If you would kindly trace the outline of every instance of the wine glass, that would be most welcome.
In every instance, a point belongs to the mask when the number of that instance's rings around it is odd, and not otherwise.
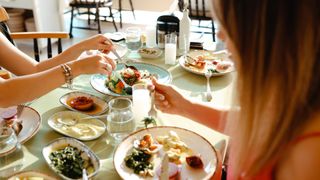
[[[109,106],[109,113],[107,117],[107,130],[110,136],[113,137],[116,142],[119,142],[125,137],[135,130],[135,125],[132,110],[132,103],[130,99],[121,97],[111,99],[108,104]]]
[[[21,148],[21,146],[13,129],[12,128],[4,127],[0,127],[0,179],[7,177],[12,174],[18,171],[22,168],[23,162],[23,156],[24,158],[23,152]]]

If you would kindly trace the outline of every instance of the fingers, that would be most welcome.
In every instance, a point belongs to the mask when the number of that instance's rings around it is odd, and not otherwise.
[[[171,107],[170,103],[169,102],[165,97],[163,94],[156,92],[155,95],[155,104],[157,107],[159,109],[163,111],[167,110],[166,109]]]
[[[116,67],[116,62],[108,57],[104,54],[100,54],[101,57],[108,63],[112,66],[112,70],[114,70]]]

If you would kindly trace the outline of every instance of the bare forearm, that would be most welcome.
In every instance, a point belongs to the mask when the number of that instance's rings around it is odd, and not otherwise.
[[[31,75],[27,75],[7,80],[0,81],[0,107],[7,107],[23,103],[30,101],[47,93],[53,89],[61,85],[65,82],[65,78],[62,70],[59,66],[49,70],[38,73]]]
[[[183,115],[188,118],[196,121],[209,127],[218,131],[223,132],[224,130],[225,125],[226,121],[226,116],[228,112],[228,110],[227,109],[219,108],[213,108],[213,107],[198,103],[190,101],[187,101],[187,103],[185,103],[185,107],[182,107],[183,110],[182,115]]]

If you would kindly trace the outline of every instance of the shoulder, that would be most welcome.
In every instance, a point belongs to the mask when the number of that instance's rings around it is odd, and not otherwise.
[[[278,165],[276,176],[278,177],[277,179],[320,179],[320,173],[318,169],[320,166],[320,136],[319,134],[315,136],[310,136],[294,144],[288,149],[288,153],[285,154]]]

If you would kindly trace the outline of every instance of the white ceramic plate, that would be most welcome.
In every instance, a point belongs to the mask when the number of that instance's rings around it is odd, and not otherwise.
[[[154,59],[160,57],[162,53],[162,50],[161,50],[157,48],[141,48],[138,50],[138,54],[139,53],[141,57],[149,59]]]
[[[231,66],[225,72],[213,73],[212,76],[221,76],[229,73],[235,71],[235,69],[232,61],[227,58],[227,53],[226,51],[222,51],[211,53],[211,52],[200,50],[202,51],[193,51],[188,54],[188,56],[195,58],[199,55],[203,55],[205,58],[205,62],[208,63],[212,64],[212,61],[216,59],[219,60],[230,62]],[[191,66],[186,66],[186,59],[182,58],[179,58],[179,63],[182,68],[192,73],[204,76],[207,69],[205,66],[203,69],[199,69],[195,67]],[[212,66],[215,70],[215,65],[213,65]]]
[[[21,131],[18,135],[17,137],[20,143],[22,144],[24,143],[33,137],[39,130],[41,123],[41,118],[38,112],[32,108],[27,106],[24,106],[21,113],[20,117],[18,117],[18,120],[22,122],[22,125],[23,127]],[[4,125],[4,123],[3,119],[0,118],[0,127]]]
[[[98,97],[88,93],[77,91],[79,92],[70,92],[64,95],[60,98],[60,103],[63,105],[67,108],[71,110],[83,113],[90,115],[98,115],[102,114],[107,111],[108,107],[107,103],[102,99]],[[72,108],[69,103],[70,100],[77,97],[79,97],[82,96],[90,98],[93,100],[94,104],[93,108],[87,111],[83,111]]]
[[[150,72],[152,74],[156,74],[158,77],[158,81],[164,83],[170,83],[172,79],[170,72],[169,72],[165,69],[155,65],[146,63],[129,63],[129,64],[134,66],[139,70],[146,70]],[[99,74],[95,74],[91,76],[90,85],[97,91],[103,94],[114,96],[125,96],[113,92],[108,89],[105,84],[107,77],[106,75]],[[124,65],[122,64],[118,64],[116,70],[120,70],[122,69]],[[129,97],[131,96],[126,96]]]
[[[31,178],[36,179],[36,178],[41,179],[41,178],[47,180],[58,180],[55,178],[51,177],[48,175],[40,172],[34,171],[21,171],[23,172],[19,172],[9,177],[8,180],[20,180],[20,179],[22,180],[33,179]]]
[[[133,133],[127,137],[120,143],[115,151],[114,156],[114,166],[116,170],[123,180],[124,179],[136,180],[139,179],[158,179],[157,175],[154,177],[145,177],[139,176],[133,173],[133,170],[128,168],[125,164],[124,159],[128,154],[131,150],[133,146],[133,141],[141,137],[146,134],[151,134],[155,138],[158,136],[168,135],[168,131],[175,131],[183,142],[185,142],[188,147],[192,149],[193,153],[200,156],[204,164],[204,170],[196,170],[189,168],[184,162],[182,165],[180,174],[181,178],[180,179],[198,180],[201,179],[210,179],[214,174],[216,169],[217,163],[217,153],[213,146],[204,138],[196,133],[189,130],[176,127],[172,127],[160,126],[161,127],[156,127],[145,129],[140,130]],[[159,160],[159,157],[155,157],[153,163],[154,161],[154,169],[159,168],[161,160]]]
[[[54,114],[48,119],[48,124],[51,128],[60,133],[67,136],[75,138],[80,140],[85,141],[96,139],[105,133],[106,127],[104,123],[100,120],[96,119],[84,119],[82,120],[79,118],[90,117],[86,115],[78,112],[68,111],[62,111]],[[71,126],[66,125],[60,122],[65,122],[71,119],[71,120],[76,119],[78,120],[76,124]]]
[[[50,159],[49,156],[51,153],[51,152],[59,150],[64,148],[69,145],[73,147],[75,147],[79,150],[83,152],[81,156],[87,158],[87,157],[90,158],[94,168],[94,172],[88,175],[88,178],[91,178],[97,174],[100,167],[100,163],[98,157],[90,150],[91,149],[81,142],[75,139],[71,138],[63,137],[65,138],[59,138],[53,141],[44,147],[42,151],[43,156],[49,167],[55,172],[62,178],[64,179],[71,180],[71,179],[67,177],[62,174],[57,172],[57,170],[53,167]],[[82,178],[78,179],[80,180]]]

